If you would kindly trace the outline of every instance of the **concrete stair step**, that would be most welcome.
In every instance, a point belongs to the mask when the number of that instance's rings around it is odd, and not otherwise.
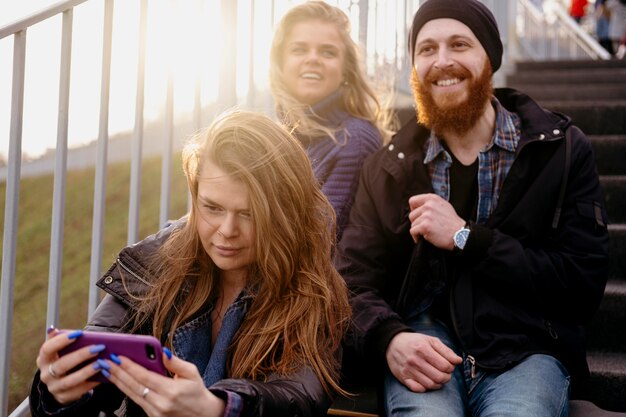
[[[538,100],[547,109],[565,114],[571,117],[575,125],[588,135],[620,135],[624,134],[624,128],[626,121],[626,100],[603,101],[599,100],[579,101],[580,102],[566,101],[544,101]]]
[[[609,248],[609,279],[621,281],[626,281],[626,224],[610,224],[608,225],[610,243]],[[626,321],[623,325],[626,333]]]
[[[555,69],[518,71],[506,77],[506,83],[512,85],[535,85],[539,84],[556,85],[569,85],[573,88],[577,88],[581,85],[586,84],[598,84],[621,85],[626,84],[626,67],[619,67],[617,68],[591,68],[582,70],[568,69]]]
[[[617,224],[626,223],[626,175],[602,175],[600,178],[600,182],[603,189],[610,224]]]
[[[598,169],[599,175],[626,175],[626,135],[590,135],[589,137],[592,142],[595,157]]]
[[[584,393],[575,393],[576,398],[590,401],[602,408],[606,410],[617,412],[626,412],[626,353],[619,353],[603,351],[590,351],[587,355],[589,365],[591,373],[589,383],[585,386]]]
[[[598,310],[586,327],[587,343],[588,350],[601,350],[619,352],[626,354],[626,281],[622,281],[611,279],[607,284],[603,299]]]
[[[564,60],[542,61],[521,61],[516,63],[516,70],[521,72],[526,71],[562,70],[566,71],[611,68],[626,68],[626,60],[580,60]]]
[[[509,81],[508,87],[514,88],[527,94],[536,100],[623,100],[626,95],[626,82],[618,84],[616,83],[591,83],[578,85],[574,88],[569,84],[551,84]]]

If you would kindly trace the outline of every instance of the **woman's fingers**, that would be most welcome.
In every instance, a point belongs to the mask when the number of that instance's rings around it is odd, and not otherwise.
[[[159,404],[163,401],[160,394],[164,388],[163,387],[171,378],[165,377],[154,372],[148,370],[142,366],[137,364],[127,357],[112,354],[110,360],[105,361],[110,365],[108,379],[113,383],[125,394],[133,401],[139,405],[150,416],[155,414],[155,410],[162,406]]]
[[[104,350],[105,346],[103,345],[90,345],[75,351],[61,357],[56,360],[49,362],[47,366],[41,369],[42,379],[45,383],[50,379],[57,378],[75,373],[80,370],[91,367],[88,365],[95,365],[96,357],[100,351]],[[93,371],[97,373],[100,368],[95,368]],[[91,377],[93,372],[88,372]],[[85,373],[86,372],[82,372],[81,375]]]
[[[72,359],[69,360],[69,365],[67,359],[59,364],[59,351],[74,342],[82,334],[82,330],[68,333],[61,333],[56,329],[48,330],[48,339],[41,345],[39,353],[36,359],[36,363],[40,371],[42,381],[47,384],[51,381],[64,375],[71,368],[67,367],[73,363],[73,367],[77,365],[81,362],[72,362]]]
[[[59,403],[66,404],[76,400],[100,383],[87,380],[99,373],[101,369],[98,364],[94,362],[96,354],[105,349],[105,345],[93,345],[82,348],[62,356],[58,355],[62,349],[70,345],[83,334],[82,330],[70,331],[60,331],[53,328],[48,330],[48,339],[42,344],[36,362],[40,372],[40,379]]]
[[[100,382],[83,381],[76,385],[66,379],[62,379],[57,382],[47,385],[48,390],[59,404],[68,404],[78,400],[79,399],[88,392],[100,384]]]
[[[53,380],[67,375],[76,373],[79,370],[83,371],[77,374],[78,377],[84,376],[91,377],[101,369],[97,367],[88,366],[93,365],[97,355],[107,347],[104,344],[94,345],[86,346],[77,350],[61,356],[56,352],[50,354],[40,353],[37,359],[38,366],[41,371],[41,380],[47,384]]]
[[[55,329],[48,333],[48,338],[42,345],[40,349],[39,356],[48,357],[54,357],[58,356],[58,352],[72,343],[83,334],[83,330],[79,330],[68,332],[61,332]]]
[[[109,377],[108,375],[109,380],[134,401],[140,404],[142,399],[144,399],[148,394],[144,394],[145,385],[143,385],[137,380],[136,375],[132,374],[134,366],[141,367],[135,364],[129,358],[123,357],[121,358],[115,357],[106,363],[110,365]],[[123,365],[116,362],[123,360]],[[153,389],[153,394],[157,394],[157,391]]]
[[[201,380],[201,377],[196,366],[189,362],[183,360],[175,356],[166,353],[166,359],[164,359],[164,364],[166,368],[176,378],[181,378],[193,380]]]
[[[100,368],[97,366],[97,362],[83,367],[74,372],[69,373],[65,375],[55,377],[42,370],[41,379],[46,385],[49,391],[59,403],[66,404],[77,400],[90,390],[101,383],[87,380],[100,372]]]
[[[197,415],[216,416],[224,414],[225,403],[207,390],[195,365],[172,356],[170,351],[166,349],[163,358],[166,368],[174,374],[174,378],[165,377],[149,370],[137,364],[127,357],[112,355],[109,362],[111,366],[110,380],[133,401],[137,403],[150,416],[172,417]]]

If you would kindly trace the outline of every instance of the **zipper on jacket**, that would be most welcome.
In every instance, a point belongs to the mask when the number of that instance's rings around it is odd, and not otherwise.
[[[468,354],[466,358],[466,359],[470,364],[470,378],[473,379],[475,378],[476,374],[476,362],[475,358],[471,355]]]
[[[450,310],[451,322],[453,326],[454,332],[461,346],[461,348],[466,355],[466,359],[464,359],[470,363],[470,375],[471,379],[474,379],[476,375],[476,369],[477,365],[480,366],[477,362],[475,358],[470,354],[464,345],[459,333],[455,316],[454,290],[456,283],[452,283],[450,287]]]
[[[552,326],[551,322],[549,320],[545,320],[544,318],[544,323],[548,332],[552,339],[556,340],[560,337],[559,336],[557,332]]]
[[[147,281],[138,275],[138,274],[131,270],[132,269],[125,264],[124,264],[119,257],[118,257],[116,261],[120,267],[130,274],[135,278],[149,287],[153,286]]]

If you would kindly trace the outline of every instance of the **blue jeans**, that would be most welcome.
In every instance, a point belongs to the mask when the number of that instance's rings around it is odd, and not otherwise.
[[[425,313],[407,324],[417,332],[437,337],[464,359],[463,364],[456,367],[451,380],[440,389],[423,393],[414,393],[399,381],[388,371],[384,381],[385,409],[388,417],[410,416],[415,417],[460,417],[464,416],[481,417],[515,417],[567,417],[569,412],[568,406],[570,385],[569,374],[560,362],[552,356],[540,354],[531,355],[514,367],[503,371],[493,371],[477,368],[473,379],[470,373],[471,365],[452,338],[446,326],[440,322],[432,319]]]

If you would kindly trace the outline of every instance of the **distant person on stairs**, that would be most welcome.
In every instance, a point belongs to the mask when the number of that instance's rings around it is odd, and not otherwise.
[[[588,0],[571,0],[570,5],[569,14],[579,25],[586,14],[586,7],[588,3]]]
[[[596,0],[594,8],[595,8],[594,15],[595,13],[596,25],[595,30],[597,39],[600,44],[611,56],[615,53],[612,42],[609,35],[610,9],[607,8],[606,3],[607,0]]]
[[[569,117],[543,108],[528,96],[512,89],[493,89],[492,77],[501,65],[503,47],[494,15],[478,0],[428,0],[416,11],[407,43],[413,66],[411,82],[418,114],[395,135],[388,146],[366,159],[349,222],[339,246],[335,264],[349,286],[354,319],[345,340],[346,348],[358,352],[370,370],[373,363],[381,373],[386,416],[508,416],[567,416],[570,390],[588,376],[583,326],[600,305],[608,274],[608,237],[606,212],[591,143]]]
[[[626,0],[606,0],[606,7],[610,12],[609,33],[609,37],[613,43],[613,47],[616,52],[616,58],[620,59],[623,58],[626,51]]]

